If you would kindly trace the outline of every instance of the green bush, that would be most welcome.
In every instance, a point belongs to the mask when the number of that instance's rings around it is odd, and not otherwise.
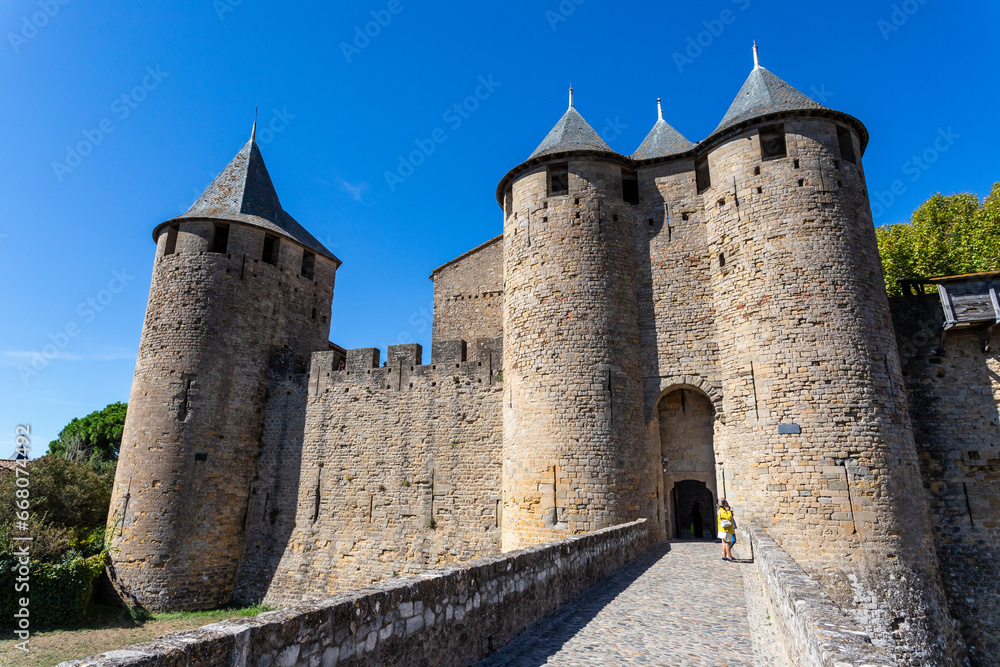
[[[16,557],[6,554],[0,556],[0,589],[5,592],[0,598],[0,616],[3,629],[13,629],[15,620],[13,614],[20,609],[19,600],[23,597],[29,598],[30,630],[36,631],[78,622],[85,617],[92,594],[95,581],[106,565],[107,553],[103,552],[89,557],[83,557],[73,550],[65,554],[59,563],[50,563],[31,560],[27,577],[28,590],[17,592],[15,586],[18,582],[20,566]]]
[[[31,462],[27,467],[30,499],[30,513],[29,534],[39,540],[39,550],[32,555],[46,561],[59,561],[68,548],[75,548],[85,556],[96,554],[103,548],[103,532],[109,511],[111,491],[107,479],[93,470],[89,465],[47,455]],[[7,552],[9,543],[9,528],[15,520],[16,507],[14,503],[17,474],[0,475],[0,554]],[[60,551],[53,546],[43,551],[41,543],[51,544],[62,541],[65,545]],[[71,538],[71,543],[65,543],[65,538]]]
[[[0,592],[0,627],[13,629],[13,615],[20,607],[20,598],[29,598],[30,629],[37,630],[63,626],[81,621],[86,613],[96,578],[101,574],[107,560],[108,548],[105,542],[105,529],[110,503],[110,488],[107,479],[86,463],[70,461],[53,455],[48,455],[27,464],[27,476],[17,471],[0,476]],[[19,526],[15,503],[16,491],[28,490],[29,514],[26,526]],[[18,552],[25,543],[29,548],[27,581],[17,581],[21,567]],[[27,487],[18,487],[17,479],[29,481]],[[31,536],[31,542],[14,540],[21,536]],[[19,591],[16,587],[26,583],[29,590]]]

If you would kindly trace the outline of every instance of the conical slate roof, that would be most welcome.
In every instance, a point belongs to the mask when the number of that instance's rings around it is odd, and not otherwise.
[[[184,214],[175,219],[205,218],[241,222],[259,227],[287,236],[312,250],[339,262],[335,256],[282,208],[255,138],[255,133],[247,143],[205,191]]]
[[[696,145],[684,137],[664,120],[659,98],[657,102],[658,112],[658,120],[638,148],[630,157],[637,160],[664,157],[684,152],[694,147]]]
[[[599,151],[615,153],[598,134],[576,110],[571,104],[569,108],[530,156],[529,160],[540,156],[568,151],[583,150]]]
[[[750,74],[722,121],[713,134],[748,120],[773,113],[827,108],[814,101],[762,66],[757,65]]]

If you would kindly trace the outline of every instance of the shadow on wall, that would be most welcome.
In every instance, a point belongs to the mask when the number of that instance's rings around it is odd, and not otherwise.
[[[272,358],[267,399],[260,442],[260,456],[245,519],[246,539],[234,599],[237,604],[256,604],[262,601],[270,585],[295,526],[308,391],[308,373],[304,362],[290,353]]]
[[[996,558],[996,544],[1000,536],[1000,416],[997,405],[1000,398],[1000,333],[993,331],[990,352],[984,351],[985,329],[947,332],[939,349],[944,318],[938,294],[904,296],[890,300],[925,495],[930,507],[936,551],[951,614],[956,619],[969,650],[971,665],[1000,665],[1000,642],[995,631],[995,620],[1000,613],[1000,565]]]

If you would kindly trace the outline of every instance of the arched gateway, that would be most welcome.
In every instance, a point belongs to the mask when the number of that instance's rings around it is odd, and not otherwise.
[[[719,496],[717,488],[715,457],[713,443],[715,410],[710,398],[700,391],[692,388],[678,388],[664,394],[657,403],[664,489],[665,493],[668,531],[671,537],[690,537],[692,524],[697,529],[699,523],[692,510],[700,510],[702,534],[706,539],[714,537],[714,512]]]

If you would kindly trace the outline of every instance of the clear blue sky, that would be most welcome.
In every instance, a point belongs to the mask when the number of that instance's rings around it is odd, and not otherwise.
[[[493,193],[503,174],[527,157],[566,108],[566,87],[573,82],[578,109],[619,152],[632,153],[655,120],[655,98],[663,97],[666,119],[694,142],[715,128],[752,67],[751,42],[760,44],[762,64],[806,93],[867,123],[872,139],[864,160],[871,193],[902,192],[876,219],[879,224],[904,221],[915,206],[935,191],[985,193],[1000,174],[993,161],[1000,151],[996,122],[999,7],[996,3],[924,0],[821,3],[716,0],[696,3],[590,0],[488,3],[370,0],[348,3],[183,0],[161,1],[7,0],[0,9],[0,133],[0,282],[4,321],[0,335],[0,457],[11,453],[17,423],[32,424],[36,456],[69,420],[128,397],[151,276],[153,226],[184,211],[248,139],[255,105],[259,105],[263,154],[284,207],[345,262],[338,275],[331,338],[345,347],[380,346],[408,339],[430,346],[431,269],[501,232],[502,218]],[[389,186],[385,174],[439,129],[445,138],[402,182]],[[26,380],[18,369],[49,344],[58,345],[58,355]],[[494,82],[466,117],[446,112],[476,93],[481,78]],[[951,128],[946,150],[923,167],[911,162]],[[354,40],[376,18],[386,25],[367,28],[376,37]]]

